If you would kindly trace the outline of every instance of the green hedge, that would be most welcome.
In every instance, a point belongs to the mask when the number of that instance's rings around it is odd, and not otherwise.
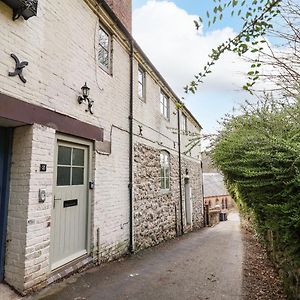
[[[267,102],[261,104],[254,108],[250,107],[243,115],[231,118],[224,122],[224,127],[215,141],[212,150],[212,158],[224,175],[229,190],[234,198],[238,201],[240,206],[253,213],[257,223],[257,228],[268,244],[268,248],[272,250],[272,257],[280,268],[289,289],[290,299],[300,299],[299,281],[300,277],[300,152],[300,111],[299,101],[292,104],[283,105]]]

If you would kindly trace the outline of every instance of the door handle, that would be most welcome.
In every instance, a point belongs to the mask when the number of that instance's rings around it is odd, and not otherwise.
[[[55,208],[55,205],[56,201],[60,201],[63,199],[59,198],[56,198],[54,195],[53,208]]]

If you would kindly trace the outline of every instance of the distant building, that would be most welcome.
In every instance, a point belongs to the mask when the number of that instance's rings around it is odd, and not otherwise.
[[[209,211],[218,209],[222,212],[227,212],[231,208],[235,206],[234,202],[226,188],[224,182],[224,178],[222,174],[218,173],[203,173],[204,193],[204,201],[206,216],[206,224],[209,225]]]
[[[204,173],[217,173],[219,172],[217,168],[214,166],[212,161],[208,154],[206,152],[202,152],[201,157],[202,155],[203,172]]]

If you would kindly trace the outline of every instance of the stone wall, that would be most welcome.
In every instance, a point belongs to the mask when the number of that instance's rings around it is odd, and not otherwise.
[[[160,190],[160,150],[140,143],[136,143],[134,149],[134,161],[135,165],[134,170],[134,216],[135,242],[136,250],[138,250],[152,246],[164,241],[175,237],[180,231],[180,205],[178,156],[170,154],[170,191],[166,192]],[[200,172],[200,163],[191,162],[187,160],[183,160],[182,164],[183,214],[184,231],[186,232],[199,228],[203,226],[201,179]],[[188,170],[191,191],[192,215],[192,224],[187,226],[185,218],[185,202],[184,183],[187,176],[183,173]]]
[[[171,190],[167,193],[162,193],[160,189],[160,151],[151,147],[140,144],[135,144],[134,151],[135,172],[134,176],[135,180],[134,185],[134,214],[135,242],[136,250],[138,250],[152,246],[176,236],[176,225],[175,206],[178,205],[178,193],[173,190],[174,184],[174,176],[176,173],[172,167],[171,170]]]
[[[220,220],[220,212],[221,212],[219,208],[217,209],[213,209],[209,210],[209,221],[208,223],[210,227],[212,227],[218,224],[219,224]]]

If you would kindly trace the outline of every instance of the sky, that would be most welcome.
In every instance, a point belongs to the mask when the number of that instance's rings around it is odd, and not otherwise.
[[[211,28],[204,27],[197,31],[193,21],[206,15],[206,11],[213,8],[213,0],[133,0],[133,36],[156,67],[179,97],[185,96],[183,87],[192,80],[194,75],[201,71],[208,60],[208,56],[212,49],[236,34],[240,30],[242,23],[239,19],[225,15],[222,22],[218,22]],[[242,90],[242,86],[247,82],[246,75],[249,69],[249,64],[239,58],[235,54],[229,53],[224,56],[216,65],[213,71],[195,95],[188,95],[184,101],[186,105],[203,127],[203,134],[214,133],[220,128],[218,121],[227,113],[232,113],[233,107],[237,107],[251,96]]]

